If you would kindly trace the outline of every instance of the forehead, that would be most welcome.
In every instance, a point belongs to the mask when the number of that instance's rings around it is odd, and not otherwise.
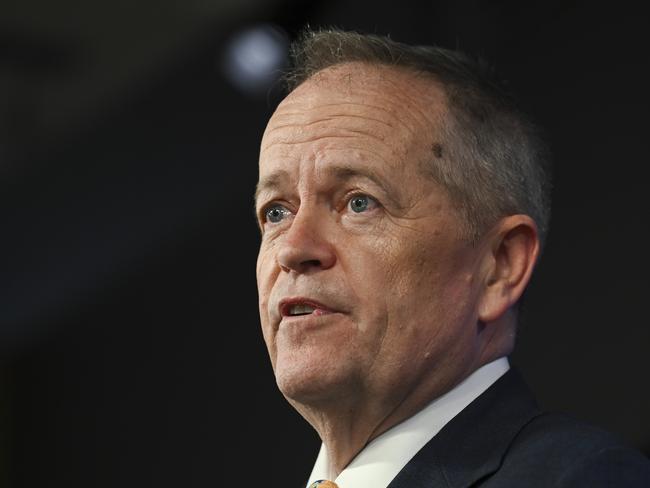
[[[438,82],[430,75],[402,67],[358,62],[349,62],[328,67],[314,74],[291,92],[280,105],[300,97],[304,101],[310,100],[316,103],[323,96],[332,97],[338,100],[356,100],[362,102],[366,100],[384,100],[382,104],[390,112],[396,113],[405,109],[410,110],[417,109],[418,104],[425,97],[435,104],[442,101],[442,90]]]
[[[280,104],[270,120],[262,140],[260,164],[262,172],[268,159],[274,160],[286,158],[297,152],[317,154],[321,152],[339,149],[346,151],[372,153],[387,161],[400,162],[430,148],[435,141],[437,129],[444,114],[444,96],[442,91],[431,77],[392,67],[355,63],[347,63],[322,70],[299,86]]]

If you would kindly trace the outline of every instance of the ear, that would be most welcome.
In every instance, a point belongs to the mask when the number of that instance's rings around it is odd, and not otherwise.
[[[539,253],[540,246],[537,227],[534,221],[528,215],[513,215],[501,219],[487,236],[489,249],[485,262],[485,279],[483,293],[479,302],[478,317],[483,323],[491,322],[499,318],[519,300],[529,281]]]

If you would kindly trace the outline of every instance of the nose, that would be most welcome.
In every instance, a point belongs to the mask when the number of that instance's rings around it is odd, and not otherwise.
[[[331,241],[327,234],[324,218],[319,219],[317,214],[310,210],[300,209],[294,218],[290,227],[282,238],[277,255],[277,263],[284,272],[305,273],[332,268],[336,261],[335,250]]]

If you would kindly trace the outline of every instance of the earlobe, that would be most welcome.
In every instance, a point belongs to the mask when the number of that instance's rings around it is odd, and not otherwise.
[[[488,265],[483,293],[479,305],[479,320],[485,323],[493,321],[499,318],[519,300],[529,281],[539,253],[539,238],[536,224],[528,215],[513,215],[501,219],[490,234],[492,236]]]

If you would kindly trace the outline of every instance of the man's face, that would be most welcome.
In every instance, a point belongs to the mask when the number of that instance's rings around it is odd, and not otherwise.
[[[290,400],[304,404],[334,401],[341,398],[381,396],[398,400],[414,389],[424,388],[434,395],[442,393],[476,365],[472,364],[478,354],[476,340],[479,261],[477,248],[461,238],[461,219],[444,189],[427,174],[426,165],[446,149],[436,128],[445,114],[444,96],[432,81],[397,69],[352,63],[325,69],[298,87],[280,105],[269,122],[262,141],[256,209],[263,235],[257,265],[260,317],[265,340],[280,389]]]

